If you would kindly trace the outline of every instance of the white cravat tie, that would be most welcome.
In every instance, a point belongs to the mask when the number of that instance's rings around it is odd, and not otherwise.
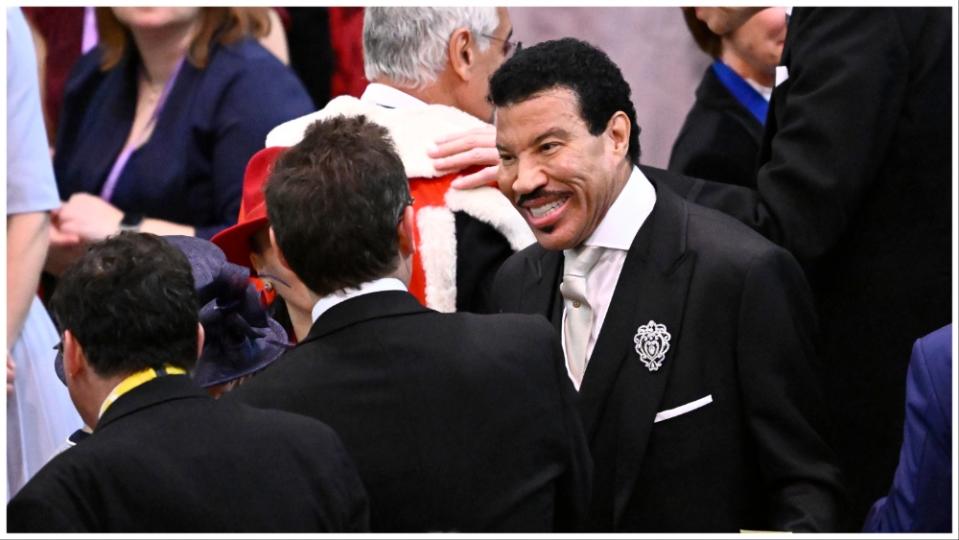
[[[602,247],[586,246],[579,249],[565,251],[564,275],[560,288],[561,293],[565,300],[566,316],[564,331],[567,361],[570,371],[578,388],[582,380],[586,366],[586,353],[594,315],[587,297],[586,277],[602,253]]]

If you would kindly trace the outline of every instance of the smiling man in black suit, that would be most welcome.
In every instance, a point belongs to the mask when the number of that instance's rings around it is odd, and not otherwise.
[[[553,531],[579,528],[589,497],[591,462],[574,403],[575,393],[564,371],[561,348],[547,320],[527,315],[442,314],[424,307],[406,290],[414,244],[412,203],[404,167],[385,129],[361,116],[335,117],[313,123],[300,142],[280,156],[265,188],[269,221],[282,258],[312,292],[314,323],[307,337],[278,363],[228,395],[255,406],[291,411],[323,420],[338,431],[359,469],[371,499],[371,526],[374,531]]]
[[[629,88],[620,71],[602,51],[575,39],[562,39],[527,48],[506,62],[491,79],[491,99],[496,107],[497,146],[501,157],[499,185],[531,226],[538,243],[508,259],[495,279],[494,297],[502,311],[536,313],[549,317],[562,337],[570,377],[580,390],[578,404],[596,467],[588,530],[724,532],[745,529],[824,531],[836,526],[842,494],[838,469],[818,430],[825,420],[813,364],[815,356],[811,340],[816,323],[803,273],[791,255],[727,216],[686,202],[660,186],[665,171],[639,166],[638,128]]]

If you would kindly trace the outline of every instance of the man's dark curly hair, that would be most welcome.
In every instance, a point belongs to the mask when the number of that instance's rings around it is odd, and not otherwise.
[[[640,155],[639,132],[635,109],[630,97],[631,91],[620,70],[604,52],[588,43],[571,37],[544,42],[518,52],[504,63],[491,77],[489,99],[495,107],[505,107],[522,102],[541,92],[559,87],[567,88],[578,96],[581,116],[593,136],[598,135],[604,131],[610,118],[618,111],[625,112],[631,124],[628,155],[633,165],[638,164]]]
[[[58,283],[50,302],[51,311],[61,330],[70,330],[84,350],[87,360],[97,374],[103,377],[129,374],[149,367],[156,368],[169,364],[188,369],[194,365],[198,352],[197,332],[198,308],[192,271],[187,259],[179,250],[158,236],[144,233],[124,232],[92,245],[82,257],[65,271]]]
[[[279,246],[292,270],[312,292],[321,296],[389,275],[395,268],[399,253],[397,227],[401,214],[410,201],[409,187],[403,163],[396,153],[386,129],[367,120],[365,116],[339,117],[317,121],[306,130],[303,140],[283,153],[276,162],[265,189],[268,216]]]

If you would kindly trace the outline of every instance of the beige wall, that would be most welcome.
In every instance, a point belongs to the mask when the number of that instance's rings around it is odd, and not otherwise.
[[[547,40],[570,36],[585,40],[603,49],[622,70],[631,87],[640,127],[641,160],[643,164],[665,168],[673,142],[694,99],[694,93],[704,70],[709,63],[709,58],[697,48],[688,32],[679,7],[646,7],[562,8],[510,7],[515,39],[523,41],[524,46]]]

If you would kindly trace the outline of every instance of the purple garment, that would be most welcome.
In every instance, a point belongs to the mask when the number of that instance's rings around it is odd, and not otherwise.
[[[86,54],[98,44],[98,32],[96,24],[95,7],[84,7],[84,22],[81,49],[82,54]]]

